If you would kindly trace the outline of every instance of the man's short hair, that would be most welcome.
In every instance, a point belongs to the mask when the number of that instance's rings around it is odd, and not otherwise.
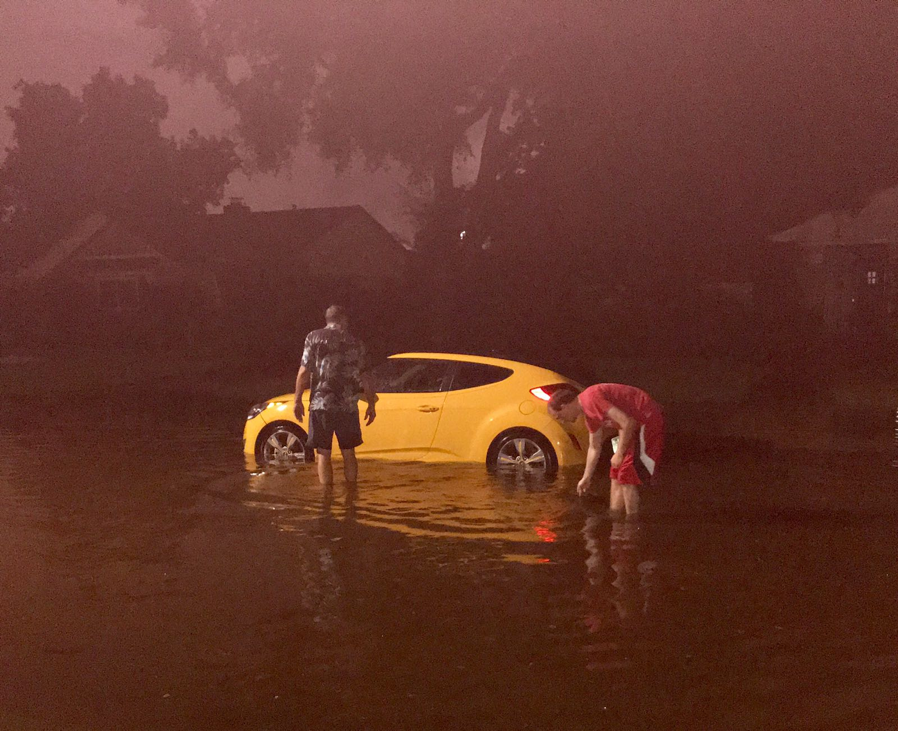
[[[563,408],[578,398],[578,391],[573,387],[562,387],[552,393],[548,403],[548,409],[551,411],[557,411]]]
[[[348,316],[345,308],[340,305],[332,305],[325,311],[325,320],[327,324],[335,324],[348,319]]]

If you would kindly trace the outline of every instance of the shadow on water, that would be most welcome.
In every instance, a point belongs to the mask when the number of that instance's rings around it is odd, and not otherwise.
[[[672,455],[662,488],[647,494],[645,515],[638,521],[610,521],[600,501],[575,498],[576,473],[549,480],[518,475],[491,476],[478,466],[363,462],[359,489],[319,487],[309,464],[282,471],[246,471],[235,426],[219,420],[180,421],[150,412],[131,418],[108,414],[0,427],[0,573],[5,610],[0,625],[0,662],[16,670],[0,688],[0,728],[155,729],[509,728],[895,728],[898,683],[895,506],[884,471],[826,460],[767,460],[754,453]]]

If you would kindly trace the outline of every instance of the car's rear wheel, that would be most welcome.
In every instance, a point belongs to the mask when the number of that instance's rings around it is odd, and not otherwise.
[[[499,435],[492,444],[487,455],[487,467],[490,471],[503,472],[510,471],[543,474],[550,474],[556,472],[558,466],[556,453],[551,444],[542,434],[528,429],[514,429]]]
[[[257,461],[264,465],[284,465],[303,461],[307,435],[301,428],[288,422],[277,422],[267,426],[261,431],[257,440],[255,452]]]

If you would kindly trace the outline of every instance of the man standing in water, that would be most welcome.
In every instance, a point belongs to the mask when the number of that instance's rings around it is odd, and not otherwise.
[[[662,455],[664,438],[664,423],[661,407],[645,392],[635,387],[618,384],[596,384],[578,394],[573,388],[564,388],[553,393],[548,405],[550,415],[562,422],[574,422],[583,413],[590,434],[590,438],[584,474],[577,487],[578,495],[588,493],[594,475],[604,441],[615,429],[618,434],[611,462],[610,512],[618,514],[636,515],[639,511],[639,485],[651,483]]]
[[[325,313],[326,327],[310,332],[307,337],[296,381],[294,414],[301,424],[304,416],[303,394],[307,388],[311,388],[308,437],[306,448],[316,450],[319,481],[325,487],[334,484],[331,451],[335,434],[343,457],[345,479],[352,486],[357,482],[358,469],[355,449],[362,444],[362,438],[357,403],[362,392],[368,404],[365,416],[367,426],[376,418],[375,404],[376,398],[368,372],[368,361],[364,344],[348,332],[348,317],[343,307],[333,304]]]

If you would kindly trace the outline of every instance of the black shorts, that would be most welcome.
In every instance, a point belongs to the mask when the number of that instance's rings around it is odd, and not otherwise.
[[[328,451],[332,449],[334,435],[336,434],[339,445],[342,450],[354,449],[362,444],[362,437],[358,411],[349,411],[311,410],[309,414],[309,432],[306,446],[318,450],[324,450]]]

